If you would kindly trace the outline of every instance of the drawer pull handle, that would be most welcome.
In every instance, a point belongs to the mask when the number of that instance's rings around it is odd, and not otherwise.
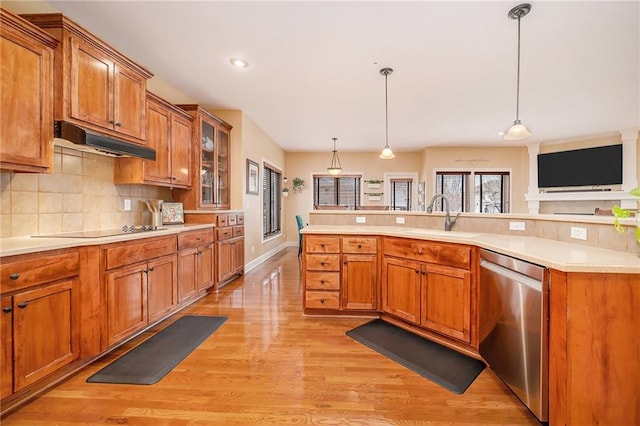
[[[323,261],[320,262],[321,266],[325,266],[325,262]]]
[[[320,280],[320,283],[323,284],[326,282],[324,280]]]
[[[320,248],[325,248],[325,244],[323,243],[319,245],[322,247]]]
[[[320,303],[323,304],[324,304],[325,300],[324,299],[320,299]]]
[[[9,278],[12,280],[18,280],[20,278],[20,274],[16,273],[14,273],[9,276]]]
[[[196,241],[200,241],[202,239],[200,237],[196,237]]]
[[[343,264],[346,265],[349,263],[346,261],[344,261]]]
[[[9,313],[13,311],[11,310],[13,310],[11,306],[5,306],[7,307],[3,307],[2,310],[5,313]]]
[[[22,309],[23,309],[27,307],[27,303],[26,302],[22,302],[17,305],[17,306]]]
[[[358,244],[357,247],[359,249],[363,248],[362,247],[362,244]]]

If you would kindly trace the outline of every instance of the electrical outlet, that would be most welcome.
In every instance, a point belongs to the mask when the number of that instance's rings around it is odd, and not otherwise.
[[[124,210],[127,211],[131,211],[132,208],[131,199],[124,199]]]
[[[525,222],[517,221],[510,221],[509,224],[509,229],[511,230],[515,230],[524,231],[525,229]]]
[[[396,224],[405,224],[405,218],[403,217],[396,217]]]
[[[358,216],[356,218],[356,223],[358,223],[362,224],[366,223],[366,217]]]
[[[571,229],[570,237],[574,239],[587,240],[587,228],[575,227],[572,226]]]

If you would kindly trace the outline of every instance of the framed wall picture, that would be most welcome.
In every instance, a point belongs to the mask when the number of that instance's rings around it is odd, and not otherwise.
[[[162,206],[162,224],[180,224],[184,223],[184,219],[183,202],[165,202]]]
[[[259,167],[257,163],[247,158],[246,177],[246,186],[247,184],[246,193],[248,194],[259,195]]]

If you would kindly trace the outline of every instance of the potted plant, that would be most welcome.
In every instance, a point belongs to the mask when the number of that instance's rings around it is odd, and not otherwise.
[[[293,181],[293,190],[297,192],[301,192],[304,187],[304,180],[303,180],[299,178],[294,178]]]
[[[287,197],[289,193],[289,189],[285,187],[285,188],[282,189],[282,193],[283,197]]]
[[[640,215],[640,210],[635,211],[635,213],[631,210],[619,207],[617,205],[612,208],[612,212],[615,218],[614,223],[615,229],[620,233],[624,233],[625,229],[620,223],[619,218],[630,218],[634,213],[636,220],[635,237],[640,249]],[[640,187],[636,187],[630,191],[630,194],[636,197],[638,206],[640,207]],[[639,250],[638,254],[640,255],[640,250]]]

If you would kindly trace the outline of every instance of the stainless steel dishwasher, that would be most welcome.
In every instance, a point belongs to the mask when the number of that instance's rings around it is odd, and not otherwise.
[[[479,352],[491,368],[531,411],[541,421],[548,421],[548,302],[549,274],[547,268],[487,250],[481,249],[480,279],[479,286],[479,323],[480,341]]]

